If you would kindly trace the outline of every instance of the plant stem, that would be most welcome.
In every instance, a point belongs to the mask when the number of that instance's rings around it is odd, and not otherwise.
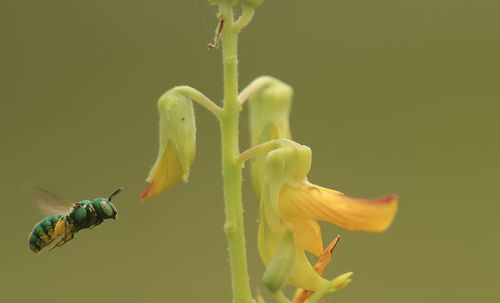
[[[239,155],[239,117],[240,105],[237,99],[238,93],[238,74],[237,45],[238,31],[235,31],[233,26],[234,22],[233,10],[231,6],[225,2],[220,4],[220,15],[224,22],[224,28],[222,34],[224,80],[224,104],[220,121],[222,142],[222,156],[225,210],[226,220],[224,227],[229,247],[233,295],[233,303],[253,303],[254,301],[251,296],[248,274],[244,230],[241,186],[242,188],[242,168],[236,160]]]
[[[234,24],[234,30],[238,32],[242,30],[244,27],[250,23],[253,17],[255,12],[255,8],[249,6],[243,5],[242,15],[240,17]]]

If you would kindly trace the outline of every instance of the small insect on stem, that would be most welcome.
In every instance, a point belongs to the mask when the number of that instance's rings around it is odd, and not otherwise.
[[[123,189],[125,188],[121,187],[120,188],[113,193],[112,193],[108,199],[108,201],[111,201],[112,199],[113,198],[117,195],[122,191],[123,191]]]
[[[208,46],[209,49],[216,48],[218,48],[219,45],[220,35],[224,27],[224,20],[222,19],[220,19],[219,22],[214,39],[214,41],[213,43],[209,43]]]

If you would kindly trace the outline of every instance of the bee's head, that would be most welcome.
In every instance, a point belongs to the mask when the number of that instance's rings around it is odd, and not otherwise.
[[[110,219],[108,218],[116,219],[117,214],[117,210],[116,208],[111,201],[117,194],[123,190],[123,188],[120,188],[111,195],[108,199],[104,198],[98,198],[93,201],[93,203],[94,207],[100,216],[104,219]]]

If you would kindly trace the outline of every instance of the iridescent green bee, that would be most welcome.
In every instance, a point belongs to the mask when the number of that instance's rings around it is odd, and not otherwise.
[[[117,189],[108,199],[104,198],[97,198],[92,201],[88,200],[84,200],[79,202],[68,202],[49,192],[38,188],[29,188],[30,192],[34,195],[41,209],[46,213],[67,213],[47,217],[35,225],[33,230],[29,236],[29,245],[32,251],[36,253],[45,250],[49,251],[64,244],[73,238],[75,233],[83,229],[89,228],[90,229],[100,224],[106,219],[116,219],[117,213],[117,209],[111,202],[112,198],[118,194],[123,188]],[[68,206],[64,207],[64,205],[69,205],[69,212]]]

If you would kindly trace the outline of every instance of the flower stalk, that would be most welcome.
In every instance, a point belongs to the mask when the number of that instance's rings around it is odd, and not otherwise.
[[[398,198],[394,195],[371,200],[348,197],[339,192],[310,183],[307,178],[311,165],[311,149],[292,140],[289,119],[293,95],[293,87],[270,76],[262,76],[253,81],[238,94],[238,33],[251,22],[256,9],[265,0],[208,0],[219,7],[219,21],[214,42],[208,48],[217,48],[221,41],[224,82],[223,106],[219,106],[199,91],[189,86],[176,86],[165,93],[158,102],[160,117],[160,146],[157,159],[147,178],[149,185],[141,196],[141,200],[148,200],[160,194],[183,179],[187,182],[196,151],[196,130],[193,101],[210,111],[219,121],[221,133],[222,166],[225,215],[224,231],[227,239],[232,285],[233,303],[255,303],[251,294],[248,273],[242,202],[242,170],[246,161],[251,159],[252,181],[255,191],[261,200],[258,238],[259,252],[267,268],[263,278],[264,285],[269,289],[276,300],[281,303],[291,303],[282,292],[283,287],[288,284],[299,288],[293,303],[321,302],[326,294],[343,288],[350,282],[351,272],[341,275],[331,281],[322,277],[323,270],[329,262],[339,236],[324,251],[320,227],[317,221],[326,221],[352,231],[379,232],[386,230],[391,223],[397,210]],[[240,154],[239,146],[239,116],[244,104],[248,100],[251,147]],[[305,251],[321,256],[314,269],[305,255]],[[241,4],[241,15],[235,21],[234,6]],[[264,302],[262,296],[257,295],[258,302]]]
[[[176,92],[185,96],[196,102],[207,109],[219,119],[222,112],[222,109],[205,95],[196,89],[189,86],[176,86],[173,90],[177,91]]]
[[[250,159],[260,154],[267,154],[268,152],[281,146],[282,145],[289,144],[291,145],[296,143],[291,140],[287,139],[273,139],[258,145],[256,145],[248,149],[240,154],[237,159],[238,163],[243,164]]]
[[[226,220],[224,227],[229,247],[229,254],[231,269],[233,296],[233,303],[249,303],[254,302],[251,295],[249,282],[245,241],[241,188],[242,184],[242,168],[236,159],[239,155],[239,119],[240,105],[238,101],[238,57],[237,53],[238,29],[234,29],[234,18],[232,6],[226,3],[220,3],[220,15],[225,24],[222,33],[223,65],[224,75],[224,103],[220,123],[222,142],[222,156],[225,212]]]

